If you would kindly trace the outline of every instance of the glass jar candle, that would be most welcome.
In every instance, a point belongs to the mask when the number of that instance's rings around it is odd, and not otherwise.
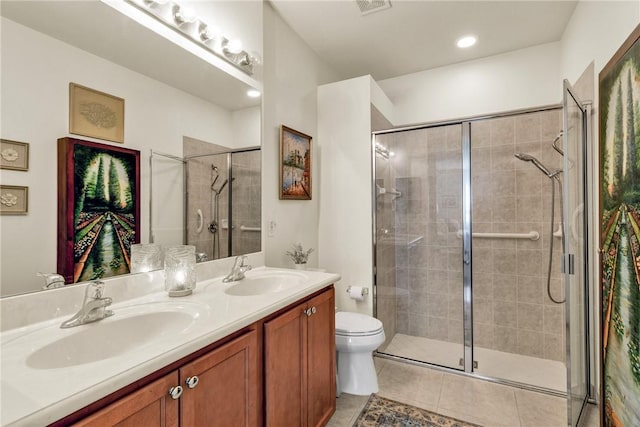
[[[131,256],[130,260],[131,264],[131,273],[139,273],[162,269],[163,265],[162,250],[161,245],[149,243],[150,244],[135,244],[131,245]]]
[[[195,266],[196,262],[195,251],[195,246],[191,245],[181,245],[177,246],[168,247],[165,252],[165,259],[164,264],[165,270],[165,288],[170,296],[185,296],[191,294],[196,285],[196,277]]]

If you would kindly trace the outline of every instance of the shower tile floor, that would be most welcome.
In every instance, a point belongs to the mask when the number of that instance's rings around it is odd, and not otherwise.
[[[492,378],[501,379],[532,385],[562,392],[566,392],[566,366],[561,362],[476,347],[474,347],[474,358],[478,363],[477,374]],[[395,334],[384,353],[457,369],[459,360],[463,355],[464,347],[458,344],[402,334]]]
[[[425,367],[417,366],[376,357],[375,361],[379,382],[379,395],[391,399],[413,405],[431,411],[488,427],[566,427],[566,399],[489,382],[460,375],[452,374]],[[344,393],[337,400],[337,410],[328,424],[329,427],[351,427],[370,396],[357,396]],[[598,407],[594,405],[587,405],[580,424],[581,427],[599,427]]]

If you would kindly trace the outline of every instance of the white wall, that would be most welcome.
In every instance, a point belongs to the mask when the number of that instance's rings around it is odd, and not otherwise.
[[[373,294],[372,200],[371,105],[375,105],[381,112],[391,113],[393,106],[369,75],[326,85],[318,87],[318,138],[321,142],[322,163],[321,167],[322,185],[320,193],[319,250],[320,265],[342,275],[342,279],[336,286],[336,304],[339,310],[359,312],[371,315],[373,311],[372,298]],[[349,285],[367,287],[370,291],[369,295],[361,302],[348,298],[346,290]]]
[[[257,106],[231,112],[233,135],[233,139],[230,144],[226,144],[227,147],[238,148],[253,146],[259,146],[261,142],[260,138],[261,134],[261,110],[260,106]]]
[[[268,266],[292,267],[293,263],[285,254],[292,244],[299,242],[306,248],[315,248],[309,259],[309,267],[318,267],[318,217],[321,189],[320,161],[322,141],[317,134],[316,93],[317,86],[337,79],[337,75],[319,59],[316,55],[267,3],[264,8],[264,46],[265,50],[264,61],[263,138],[262,154],[263,164],[263,248]],[[312,144],[312,201],[279,200],[278,184],[279,130],[283,124],[313,137]],[[276,226],[274,235],[269,237],[267,229],[269,222],[274,222]]]
[[[596,75],[600,72],[602,68],[609,60],[636,26],[640,23],[640,2],[636,0],[630,1],[580,1],[577,6],[566,28],[561,41],[561,66],[562,76],[571,82],[575,82],[590,63],[594,62]]]
[[[1,24],[2,61],[1,104],[2,138],[31,143],[29,172],[1,171],[0,178],[3,185],[23,185],[29,187],[29,214],[25,216],[0,216],[2,273],[2,295],[38,289],[42,282],[34,274],[39,271],[52,272],[56,270],[57,191],[57,139],[67,136],[90,140],[92,139],[68,134],[68,116],[69,82],[75,82],[125,99],[125,148],[141,150],[141,238],[143,242],[148,240],[148,189],[149,149],[153,149],[180,156],[182,152],[182,137],[186,136],[221,144],[232,139],[231,112],[136,73],[3,18]]]
[[[545,105],[558,104],[561,100],[560,55],[560,43],[555,42],[481,59],[428,70],[388,79],[377,82],[396,107],[394,124],[399,125],[440,121]]]

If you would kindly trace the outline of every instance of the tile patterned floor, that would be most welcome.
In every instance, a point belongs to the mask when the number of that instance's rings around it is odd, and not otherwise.
[[[432,369],[379,358],[375,358],[379,382],[380,396],[399,401],[456,418],[488,427],[566,427],[566,403],[565,399],[439,371]],[[369,396],[356,396],[343,393],[337,400],[337,410],[327,426],[331,427],[351,427]],[[599,427],[598,407],[590,405],[581,422],[580,427]]]

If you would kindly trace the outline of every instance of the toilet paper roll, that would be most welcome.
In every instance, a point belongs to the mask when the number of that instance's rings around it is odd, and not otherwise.
[[[349,295],[349,297],[357,301],[363,301],[365,298],[364,294],[363,287],[359,286],[351,286],[348,291]]]

